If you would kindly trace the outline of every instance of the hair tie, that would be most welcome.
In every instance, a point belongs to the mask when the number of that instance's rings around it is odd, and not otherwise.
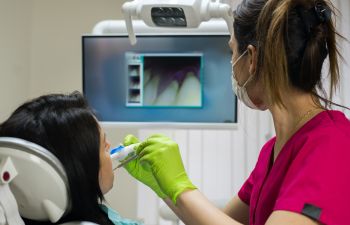
[[[316,16],[317,16],[320,23],[325,23],[330,21],[331,19],[331,15],[332,13],[330,8],[326,5],[319,1],[315,3],[315,8]]]
[[[312,29],[320,24],[328,22],[331,20],[331,16],[332,12],[330,8],[325,4],[319,1],[315,3],[315,6],[309,9],[305,9],[304,7],[300,5],[296,7],[296,10],[303,22],[305,26],[306,31],[309,36],[312,32]]]

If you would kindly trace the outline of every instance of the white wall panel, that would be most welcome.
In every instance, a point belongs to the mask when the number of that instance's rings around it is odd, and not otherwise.
[[[244,130],[245,149],[247,157],[246,160],[246,168],[248,172],[252,171],[255,166],[256,162],[257,155],[259,151],[258,146],[259,145],[258,140],[258,133],[260,133],[258,119],[258,112],[250,109],[246,109],[245,111],[244,118],[244,122],[245,122],[242,126],[243,132]],[[259,136],[261,135],[263,134],[259,134]]]
[[[143,221],[145,224],[150,225],[154,225],[158,224],[159,212],[158,202],[158,198],[154,192],[151,189],[144,185],[140,183],[138,183],[137,193],[138,197],[137,204],[137,217],[138,219]]]
[[[203,147],[202,151],[203,157],[203,181],[202,179],[203,186],[201,190],[207,197],[211,200],[227,199],[230,192],[231,184],[232,172],[230,168],[231,142],[230,137],[231,131],[227,130],[207,130],[203,132]]]
[[[239,101],[238,106],[238,125],[237,129],[232,131],[231,136],[232,137],[231,142],[231,150],[232,152],[231,157],[232,161],[231,165],[232,175],[232,195],[234,196],[238,191],[246,178],[248,173],[246,169],[247,154],[246,150],[245,139],[246,134],[244,127],[246,115],[245,114],[246,107],[244,107]]]
[[[203,177],[203,186],[201,191],[210,199],[216,198],[218,195],[215,190],[216,190],[218,167],[219,161],[218,163],[217,157],[218,153],[217,152],[216,142],[218,137],[215,130],[205,130],[207,131],[203,131],[203,144],[202,148],[203,160],[203,171],[202,169]]]
[[[174,130],[173,134],[172,139],[178,144],[182,158],[186,171],[188,170],[188,166],[189,164],[187,158],[188,160],[188,142],[189,144],[188,136],[188,132],[187,130],[183,130],[177,129],[178,130]]]
[[[348,40],[340,40],[341,49],[340,49],[342,54],[344,58],[344,61],[341,61],[341,65],[340,69],[341,73],[341,81],[339,97],[341,99],[340,103],[350,108],[350,86],[349,88],[350,82],[350,42],[349,44],[350,36],[350,1],[337,0],[336,3],[337,7],[341,12],[338,19],[339,23],[338,24],[338,32]],[[349,110],[345,111],[349,119],[350,115]]]
[[[188,141],[188,162],[192,162],[187,164],[188,166],[188,175],[193,183],[200,189],[202,189],[202,183],[203,179],[202,175],[203,165],[203,156],[202,152],[203,146],[202,135],[202,131],[200,130],[191,130],[187,132],[190,139],[190,141]]]
[[[215,147],[214,152],[216,152],[216,157],[211,160],[216,162],[217,166],[216,167],[216,184],[215,188],[216,196],[211,199],[216,200],[225,200],[227,201],[232,198],[232,187],[233,179],[231,167],[232,162],[231,160],[232,150],[231,141],[232,131],[226,130],[217,130],[216,133],[216,139],[214,143]],[[209,164],[209,168],[213,168],[214,166]]]

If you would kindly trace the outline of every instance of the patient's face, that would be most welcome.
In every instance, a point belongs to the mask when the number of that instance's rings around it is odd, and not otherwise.
[[[99,182],[100,188],[103,194],[107,193],[113,186],[114,175],[113,173],[112,166],[112,162],[110,156],[110,144],[106,138],[105,132],[101,127],[100,130],[100,163],[99,178]]]

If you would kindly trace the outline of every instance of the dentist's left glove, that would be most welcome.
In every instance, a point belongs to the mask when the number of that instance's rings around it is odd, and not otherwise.
[[[150,169],[151,168],[146,169],[148,168],[140,165],[139,158],[136,159],[131,161],[123,167],[128,171],[129,174],[144,184],[152,189],[159,197],[163,199],[167,197],[162,191],[159,186],[157,182]],[[131,135],[128,135],[124,138],[123,145],[126,146],[140,142],[135,136]]]
[[[192,183],[186,174],[177,143],[173,141],[169,138],[163,135],[154,135],[150,137],[145,141],[141,143],[136,150],[137,154],[140,155],[140,162],[142,167],[149,165],[155,178],[161,189],[173,202],[176,206],[177,199],[180,194],[186,191],[190,190],[197,189]]]

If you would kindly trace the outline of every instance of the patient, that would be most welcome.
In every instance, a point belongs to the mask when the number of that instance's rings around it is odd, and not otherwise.
[[[42,146],[54,154],[60,160],[64,167],[68,178],[71,202],[71,211],[58,222],[58,224],[70,221],[88,221],[103,225],[107,224],[128,225],[136,225],[139,223],[123,219],[114,211],[102,204],[104,200],[103,195],[112,188],[114,176],[112,169],[112,164],[109,152],[110,145],[106,138],[106,136],[89,106],[83,96],[79,92],[75,92],[69,95],[57,94],[42,96],[22,105],[4,122],[0,126],[0,136],[15,137],[27,140]],[[47,223],[25,220],[25,224],[50,224]]]

